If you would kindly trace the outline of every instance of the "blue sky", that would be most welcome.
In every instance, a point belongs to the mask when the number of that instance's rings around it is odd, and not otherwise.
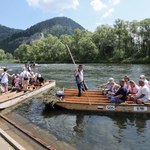
[[[126,21],[131,21],[135,20],[139,21],[144,19],[146,18],[150,18],[150,0],[1,0],[0,11],[0,24],[9,27],[19,29],[26,29],[35,24],[45,20],[60,16],[65,16],[72,19],[81,25],[85,28],[90,31],[94,31],[98,25],[107,24],[113,25],[116,19],[122,19]]]

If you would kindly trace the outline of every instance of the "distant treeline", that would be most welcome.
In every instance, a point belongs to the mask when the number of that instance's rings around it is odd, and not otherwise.
[[[13,59],[13,55],[10,53],[3,51],[5,50],[0,49],[0,61],[5,61],[3,60],[7,61],[6,60],[8,61]]]
[[[56,36],[50,35],[40,40],[33,41],[31,44],[22,44],[16,49],[14,53],[14,57],[24,62],[31,61],[41,62],[46,63],[71,63],[72,61],[67,49],[65,44],[67,44],[71,51],[74,58],[77,63],[91,63],[110,62],[133,63],[150,63],[150,19],[146,19],[139,22],[135,21],[129,22],[118,19],[113,26],[105,25],[98,26],[94,33],[84,30],[78,30],[80,29],[75,30],[73,35],[61,35],[58,39]]]

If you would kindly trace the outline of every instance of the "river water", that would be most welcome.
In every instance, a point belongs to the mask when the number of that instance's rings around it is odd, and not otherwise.
[[[14,112],[19,114],[46,131],[55,135],[58,139],[68,143],[74,147],[79,150],[136,150],[149,150],[150,144],[149,140],[150,138],[150,115],[124,114],[110,114],[105,113],[97,114],[85,112],[73,111],[69,111],[62,109],[54,109],[46,108],[44,104],[42,103],[41,98],[35,97],[30,100],[25,102],[18,107]],[[150,74],[150,65],[135,65],[131,64],[127,65],[117,64],[84,64],[85,74],[85,79],[89,89],[96,89],[98,84],[107,82],[109,77],[113,77],[117,83],[124,75],[128,75],[132,79],[137,82],[141,74],[145,74],[149,80]],[[45,79],[52,79],[56,80],[57,87],[64,88],[76,88],[76,86],[73,75],[75,67],[73,64],[43,64],[39,67],[32,70],[41,73]],[[11,67],[13,72],[20,71],[20,64],[4,64],[6,63],[0,65]]]

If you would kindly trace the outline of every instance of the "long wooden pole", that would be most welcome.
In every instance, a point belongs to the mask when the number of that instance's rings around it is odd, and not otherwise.
[[[75,62],[71,52],[67,44],[66,46],[70,55],[75,66],[76,70],[78,70],[77,66]]]
[[[77,71],[78,69],[71,52],[68,46],[68,45],[66,45],[67,48],[70,55]],[[89,102],[89,104],[91,105],[91,103],[90,101],[87,93],[85,89],[84,85],[83,85],[83,88],[85,92],[86,96]],[[83,83],[82,83],[83,84]]]

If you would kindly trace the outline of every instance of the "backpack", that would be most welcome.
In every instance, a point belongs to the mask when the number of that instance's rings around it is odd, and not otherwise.
[[[28,78],[27,71],[24,75],[24,80],[28,80]]]

